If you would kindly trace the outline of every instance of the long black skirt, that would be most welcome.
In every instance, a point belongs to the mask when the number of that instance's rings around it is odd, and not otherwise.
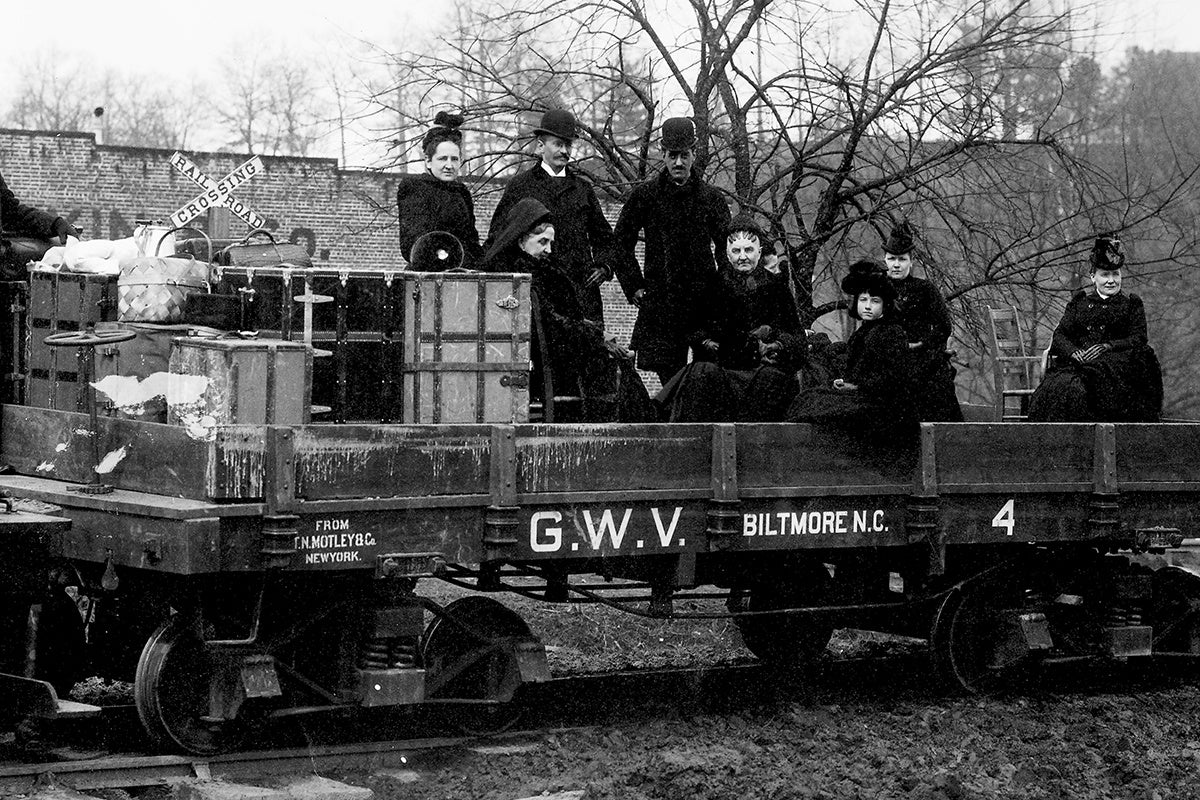
[[[788,408],[800,388],[794,375],[770,365],[764,365],[752,370],[732,370],[708,361],[694,361],[675,374],[663,387],[656,398],[666,418],[673,422],[783,422]]]
[[[1146,347],[1107,353],[1095,361],[1085,364],[1070,362],[1048,372],[1030,400],[1029,420],[1036,422],[1154,422],[1161,418],[1163,391],[1160,365],[1152,348]]]

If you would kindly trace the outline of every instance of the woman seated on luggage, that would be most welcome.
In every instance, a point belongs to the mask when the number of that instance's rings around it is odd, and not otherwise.
[[[568,420],[561,412],[554,421],[617,422],[656,421],[657,413],[627,351],[605,337],[602,326],[586,318],[573,281],[552,255],[555,232],[549,209],[535,198],[523,198],[512,206],[484,261],[485,270],[493,272],[530,273],[550,360],[550,364],[538,364],[539,341],[532,342],[536,368],[550,370],[555,395],[582,395],[582,413]]]
[[[1122,290],[1122,271],[1125,261],[1122,243],[1114,235],[1097,238],[1089,258],[1092,287],[1076,294],[1068,304],[1054,334],[1051,350],[1051,365],[1031,401],[1029,420],[1044,422],[1155,422],[1161,417],[1162,391],[1161,371],[1156,356],[1148,344],[1146,315],[1140,297]]]
[[[915,434],[917,421],[913,401],[910,349],[905,329],[897,320],[895,287],[878,264],[868,261],[856,262],[842,284],[842,290],[850,296],[850,316],[863,322],[848,340],[845,372],[828,386],[802,390],[788,412],[787,421],[835,425],[895,443],[905,441]]]
[[[799,388],[795,373],[804,363],[804,336],[793,297],[782,274],[769,272],[761,262],[762,246],[767,237],[751,218],[743,216],[733,220],[727,231],[727,264],[714,277],[696,311],[705,315],[690,337],[694,361],[669,380],[657,398],[666,409],[671,422],[782,421],[787,408]]]
[[[442,111],[435,116],[434,126],[423,136],[422,149],[425,157],[426,173],[401,179],[397,191],[397,200],[401,253],[414,270],[432,271],[457,267],[478,268],[482,258],[472,198],[466,186],[458,178],[460,172],[463,116]],[[444,258],[439,258],[438,251],[446,254],[450,247],[430,247],[424,255],[418,253],[417,264],[413,262],[412,246],[422,235],[436,231],[451,234],[463,250],[462,264],[450,263]]]
[[[945,350],[952,331],[952,322],[945,302],[939,290],[931,281],[912,276],[913,254],[916,249],[915,231],[907,222],[902,222],[893,228],[883,245],[884,259],[888,276],[897,292],[897,319],[905,329],[908,340],[914,379],[914,402],[919,420],[931,422],[962,422],[963,416],[956,396],[954,380],[955,371]]]

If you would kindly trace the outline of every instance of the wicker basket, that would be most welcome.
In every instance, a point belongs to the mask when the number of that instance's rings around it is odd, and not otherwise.
[[[194,291],[209,291],[209,264],[192,258],[162,257],[157,255],[158,249],[166,238],[181,228],[168,230],[159,241],[153,256],[140,255],[121,263],[118,281],[118,321],[125,322],[176,323],[183,321],[186,296]]]

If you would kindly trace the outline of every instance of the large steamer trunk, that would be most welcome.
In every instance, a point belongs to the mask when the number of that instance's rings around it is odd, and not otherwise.
[[[29,375],[24,399],[28,405],[74,411],[87,410],[88,392],[79,382],[77,349],[70,347],[54,347],[46,345],[43,340],[51,334],[86,330],[90,326],[117,319],[117,276],[66,272],[35,266],[28,271],[30,278],[25,362]]]
[[[405,285],[404,372],[404,422],[409,423],[518,423],[528,421],[530,357],[530,276],[526,274],[483,273],[401,273]]]
[[[312,376],[312,400],[318,421],[451,423],[458,422],[525,422],[528,417],[530,285],[529,275],[486,273],[425,273],[366,270],[293,269],[286,267],[213,267],[217,292],[242,297],[243,327],[291,341],[310,341],[316,351]]]
[[[208,377],[208,385],[199,403],[169,403],[168,424],[190,425],[204,415],[211,416],[214,425],[297,425],[309,422],[312,358],[310,348],[300,343],[271,340],[249,340],[193,337],[175,339],[170,358],[171,374]]]
[[[351,422],[357,421],[396,422],[402,418],[399,380],[402,358],[399,341],[403,303],[399,295],[403,288],[392,271],[368,270],[296,269],[285,267],[214,266],[215,292],[241,297],[243,327],[271,337],[295,341],[310,339],[315,351],[312,376],[312,402],[319,410],[329,409],[317,418],[322,421]]]

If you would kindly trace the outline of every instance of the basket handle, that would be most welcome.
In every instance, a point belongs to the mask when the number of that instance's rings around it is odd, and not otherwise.
[[[167,237],[179,231],[190,231],[198,233],[206,240],[207,246],[207,251],[211,261],[213,253],[211,240],[203,230],[190,226],[180,226],[171,228],[162,235],[155,246],[154,257],[158,257],[161,246]],[[196,260],[194,254],[188,253],[190,259]]]

